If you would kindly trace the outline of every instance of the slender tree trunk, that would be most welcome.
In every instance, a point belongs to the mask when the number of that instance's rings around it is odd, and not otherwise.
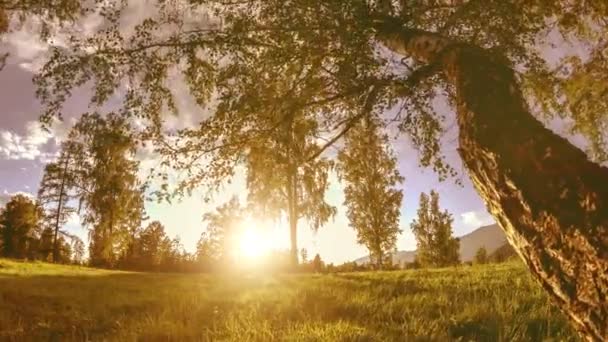
[[[110,211],[109,229],[109,233],[105,232],[106,237],[103,242],[104,244],[103,248],[104,254],[103,252],[104,264],[108,267],[113,267],[114,255],[113,233],[114,219],[114,212],[113,207]]]
[[[455,88],[459,129],[459,153],[475,187],[513,245],[532,272],[552,298],[569,317],[583,337],[590,341],[608,341],[608,169],[591,162],[583,152],[546,128],[530,114],[513,71],[502,61],[496,60],[482,49],[464,44],[454,44],[439,35],[397,27],[379,30],[379,39],[392,50],[412,56],[420,61],[437,64],[448,82]]]
[[[59,246],[58,245],[58,235],[61,219],[61,213],[63,209],[63,203],[65,195],[65,190],[67,174],[68,165],[70,156],[68,154],[65,159],[62,176],[62,181],[61,181],[59,197],[58,202],[57,212],[55,220],[54,230],[53,245],[53,262],[56,263],[58,259]]]
[[[293,267],[298,265],[297,231],[298,213],[297,206],[297,175],[293,167],[289,166],[288,185],[288,189],[287,193],[288,197],[288,210],[289,214],[288,216],[290,231],[290,253],[291,263]]]
[[[294,149],[293,128],[293,116],[290,116],[290,118],[286,123],[285,135],[287,164],[286,166],[287,178],[287,190],[288,212],[288,217],[290,233],[290,259],[291,265],[295,268],[298,264],[297,231],[297,224],[299,219],[298,206],[298,195],[297,191],[298,187],[297,168],[296,162],[294,158],[295,153]]]

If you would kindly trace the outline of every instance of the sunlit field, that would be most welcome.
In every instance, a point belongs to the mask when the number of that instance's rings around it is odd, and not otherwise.
[[[563,341],[576,340],[576,336],[559,311],[551,305],[543,292],[519,263],[479,266],[465,266],[449,269],[319,275],[269,275],[260,273],[222,276],[115,272],[68,266],[0,260],[0,340],[15,341],[29,340],[46,341],[86,340],[151,341],[389,341]]]

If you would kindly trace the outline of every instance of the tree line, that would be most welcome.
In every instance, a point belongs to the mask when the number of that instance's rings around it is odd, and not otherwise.
[[[277,161],[268,161],[265,168],[251,164],[256,158],[250,156],[247,172],[249,196],[245,207],[236,196],[202,217],[206,227],[193,254],[187,253],[178,239],[169,239],[161,222],[154,221],[142,228],[142,223],[147,219],[144,207],[147,188],[140,178],[140,166],[136,156],[138,149],[135,133],[128,120],[117,114],[102,115],[94,113],[83,115],[62,144],[56,159],[45,166],[37,197],[33,200],[21,195],[12,198],[2,212],[3,256],[44,260],[61,263],[84,263],[84,241],[63,229],[72,215],[81,218],[81,224],[89,231],[88,264],[97,267],[161,271],[211,271],[238,266],[242,261],[234,252],[243,227],[243,222],[248,215],[268,213],[264,208],[274,191],[282,188],[282,177],[277,180],[278,188],[273,189],[268,184],[274,182],[271,170]],[[345,187],[345,205],[350,225],[357,233],[357,241],[369,250],[371,269],[394,269],[393,261],[398,235],[403,231],[398,227],[403,191],[395,186],[404,181],[397,169],[397,160],[391,152],[388,135],[380,130],[378,122],[367,119],[346,135],[346,144],[337,157],[338,163],[335,168]],[[430,195],[421,193],[417,217],[411,225],[417,244],[416,267],[445,267],[459,264],[459,242],[453,237],[452,216],[439,208],[439,194],[431,190]],[[293,243],[288,264],[280,251],[273,257],[275,266],[281,269],[320,271],[326,269],[317,254],[315,266],[307,261],[307,255],[300,250],[302,266],[294,265]],[[299,212],[306,212],[311,196],[316,198],[319,227],[329,218],[322,213],[334,214],[336,209],[324,204],[324,197],[312,192],[307,196],[299,196]],[[327,188],[327,171],[335,167],[331,164],[308,168],[314,173],[326,169],[322,178],[302,178],[310,189]],[[288,208],[289,197],[272,198],[278,208]],[[336,271],[353,269],[346,264],[340,267],[331,265],[329,269]]]
[[[17,194],[10,199],[0,213],[0,255],[9,258],[50,261],[61,263],[74,263],[78,264],[84,262],[84,243],[80,238],[63,231],[56,238],[52,228],[41,224],[44,214],[39,205],[31,198],[22,194]]]

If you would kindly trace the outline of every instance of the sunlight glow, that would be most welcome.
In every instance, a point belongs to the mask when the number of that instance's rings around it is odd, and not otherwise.
[[[256,259],[261,257],[266,254],[270,251],[270,247],[267,240],[264,237],[259,230],[254,227],[248,227],[241,235],[239,245],[240,254],[245,257],[249,259]]]
[[[257,264],[262,263],[273,250],[277,249],[277,245],[273,235],[268,229],[264,229],[265,225],[252,219],[249,219],[242,223],[242,228],[237,241],[237,258],[247,263],[253,263]]]

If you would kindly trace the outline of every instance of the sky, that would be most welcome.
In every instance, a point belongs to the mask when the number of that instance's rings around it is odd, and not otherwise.
[[[53,158],[61,141],[65,138],[71,124],[87,107],[86,93],[69,102],[63,123],[58,125],[50,132],[42,130],[37,121],[42,108],[34,96],[35,88],[31,81],[32,73],[28,64],[19,58],[13,57],[0,75],[0,101],[2,105],[0,119],[0,197],[3,202],[13,194],[21,192],[35,195],[41,178],[44,165]],[[463,172],[464,186],[457,186],[453,180],[439,182],[435,173],[418,167],[416,151],[411,148],[404,137],[393,142],[395,151],[399,157],[399,170],[406,180],[401,186],[404,194],[400,224],[403,230],[398,242],[398,248],[408,250],[416,248],[409,226],[417,210],[420,193],[436,189],[440,194],[441,206],[453,214],[455,235],[462,235],[493,221]],[[146,211],[151,220],[157,220],[164,224],[168,235],[172,237],[179,236],[187,251],[193,251],[201,233],[205,228],[201,215],[235,195],[244,199],[247,191],[240,171],[234,182],[221,190],[212,202],[205,204],[198,193],[172,204],[146,203]],[[332,173],[330,187],[326,195],[327,201],[338,208],[337,216],[315,234],[308,229],[305,222],[301,222],[299,229],[299,246],[307,249],[310,256],[319,253],[326,262],[342,263],[366,255],[366,249],[356,243],[356,233],[349,227],[345,212],[343,191],[336,176]],[[288,231],[279,224],[270,228],[276,230],[278,243],[286,249],[289,244]],[[67,225],[67,229],[85,239],[87,232],[80,225],[78,217],[74,217]],[[455,146],[447,143],[446,153],[455,166],[461,171],[460,163],[455,152]]]
[[[60,143],[66,136],[69,128],[81,114],[87,110],[88,96],[84,91],[76,91],[63,110],[64,122],[56,124],[50,132],[42,131],[37,121],[42,109],[35,97],[35,88],[31,81],[33,74],[43,63],[48,47],[30,34],[27,26],[22,30],[6,35],[0,45],[0,52],[7,51],[12,54],[5,68],[0,74],[0,173],[0,202],[5,202],[14,193],[36,193],[45,163],[53,159]],[[416,213],[420,193],[434,189],[440,193],[440,206],[454,215],[453,229],[456,236],[464,235],[480,227],[495,222],[486,210],[484,204],[471,185],[456,152],[457,128],[445,125],[451,128],[447,133],[443,148],[449,162],[458,170],[464,185],[458,187],[453,180],[439,182],[436,174],[429,170],[418,167],[417,153],[403,136],[393,142],[393,147],[399,158],[399,169],[406,181],[400,186],[404,195],[401,211],[400,225],[403,231],[398,240],[397,246],[399,250],[415,250],[415,241],[410,229],[410,224]],[[202,215],[235,195],[243,199],[247,196],[242,171],[231,184],[223,188],[211,202],[205,204],[200,193],[171,204],[146,203],[146,211],[151,220],[157,220],[163,223],[170,238],[179,236],[186,250],[193,252],[197,241],[205,228]],[[319,253],[326,262],[341,263],[367,255],[367,250],[356,242],[356,233],[348,225],[342,187],[333,173],[330,187],[326,195],[327,201],[338,208],[336,217],[315,233],[311,232],[303,221],[300,225],[298,234],[299,246],[307,249],[310,256]],[[272,225],[277,246],[286,249],[289,245],[288,229],[284,223]],[[189,122],[203,114],[186,99],[177,104],[184,109],[185,116],[172,120],[182,122]],[[86,240],[87,232],[80,224],[78,216],[74,216],[65,228]],[[129,10],[126,26],[145,15],[145,9],[140,7]],[[93,17],[78,23],[79,29],[85,32],[91,31],[100,23]],[[444,112],[451,111],[444,103],[438,102]],[[563,133],[560,125],[551,125],[559,133]],[[567,137],[578,145],[583,144],[575,138]],[[143,160],[141,164],[152,163],[155,160]]]

